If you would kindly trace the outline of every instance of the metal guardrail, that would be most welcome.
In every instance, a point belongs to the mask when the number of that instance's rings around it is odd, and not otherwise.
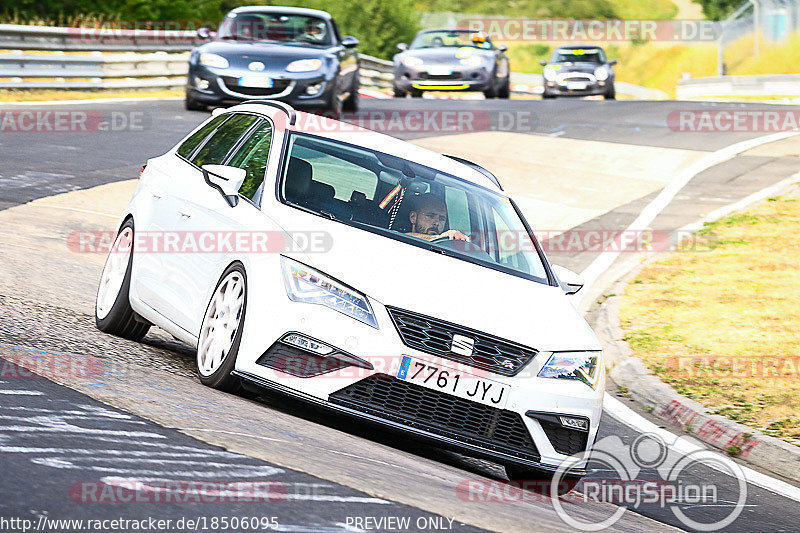
[[[191,30],[127,30],[31,26],[0,24],[0,89],[102,89],[179,88],[184,86],[187,69],[188,51],[205,42]],[[360,53],[361,86],[387,93],[392,89],[393,63]],[[511,93],[526,95],[542,94],[541,75],[512,73]],[[644,99],[665,99],[666,93],[617,81],[617,93]]]
[[[727,76],[683,79],[678,81],[676,92],[678,99],[726,98],[733,97],[800,97],[800,74],[787,74],[785,75],[763,75]]]

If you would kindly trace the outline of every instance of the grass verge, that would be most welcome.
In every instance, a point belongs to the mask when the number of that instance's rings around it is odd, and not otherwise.
[[[708,244],[701,250],[671,253],[646,267],[627,287],[620,311],[620,318],[626,339],[633,351],[654,373],[680,393],[701,403],[714,412],[800,446],[800,258],[797,236],[800,231],[800,191],[783,197],[771,198],[749,209],[707,225],[698,235],[699,240]]]

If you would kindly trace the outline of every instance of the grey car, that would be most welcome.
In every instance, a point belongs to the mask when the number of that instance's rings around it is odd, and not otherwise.
[[[606,99],[615,99],[615,75],[613,67],[618,61],[614,60],[609,61],[603,49],[595,45],[570,45],[556,48],[553,53],[549,62],[543,60],[539,62],[543,65],[544,89],[543,98],[548,99],[560,96],[579,96],[602,95]]]
[[[186,109],[199,110],[206,107],[233,104],[252,99],[272,99],[287,102],[293,106],[308,109],[330,110],[337,114],[343,110],[356,111],[359,104],[359,60],[356,48],[358,40],[350,36],[341,36],[338,27],[328,12],[309,9],[285,7],[252,6],[237,8],[228,13],[215,34],[204,28],[198,31],[199,35],[209,41],[191,51],[186,89]]]
[[[441,29],[420,31],[410,45],[403,43],[398,44],[399,53],[394,56],[394,97],[403,97],[409,94],[413,97],[420,97],[423,91],[482,91],[487,98],[497,97],[508,98],[510,93],[509,63],[505,45],[495,46],[485,33],[468,30]]]

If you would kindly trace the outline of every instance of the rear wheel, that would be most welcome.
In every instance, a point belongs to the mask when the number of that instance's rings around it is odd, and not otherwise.
[[[418,98],[422,97],[422,91],[417,89],[412,89],[409,91],[412,98]]]
[[[133,219],[128,219],[121,228],[112,246],[102,273],[96,300],[95,315],[96,327],[103,332],[115,335],[132,340],[139,340],[144,337],[151,326],[135,313],[130,305],[129,296],[133,255],[134,235],[134,226]]]
[[[205,385],[228,392],[237,392],[241,386],[240,379],[232,375],[239,349],[245,317],[247,297],[247,284],[243,266],[239,263],[234,263],[225,270],[213,293],[202,322],[196,360],[199,379]]]

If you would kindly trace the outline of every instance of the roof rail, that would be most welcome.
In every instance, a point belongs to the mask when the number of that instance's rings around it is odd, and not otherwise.
[[[268,105],[279,108],[284,111],[287,115],[289,119],[289,125],[296,125],[296,113],[295,109],[288,104],[279,101],[273,100],[261,100],[255,99],[241,102],[239,104],[255,104]]]
[[[467,166],[477,171],[482,174],[488,178],[502,191],[504,190],[497,177],[492,173],[490,171],[479,165],[466,159],[456,156],[445,154],[443,154],[444,156],[454,160]]]

